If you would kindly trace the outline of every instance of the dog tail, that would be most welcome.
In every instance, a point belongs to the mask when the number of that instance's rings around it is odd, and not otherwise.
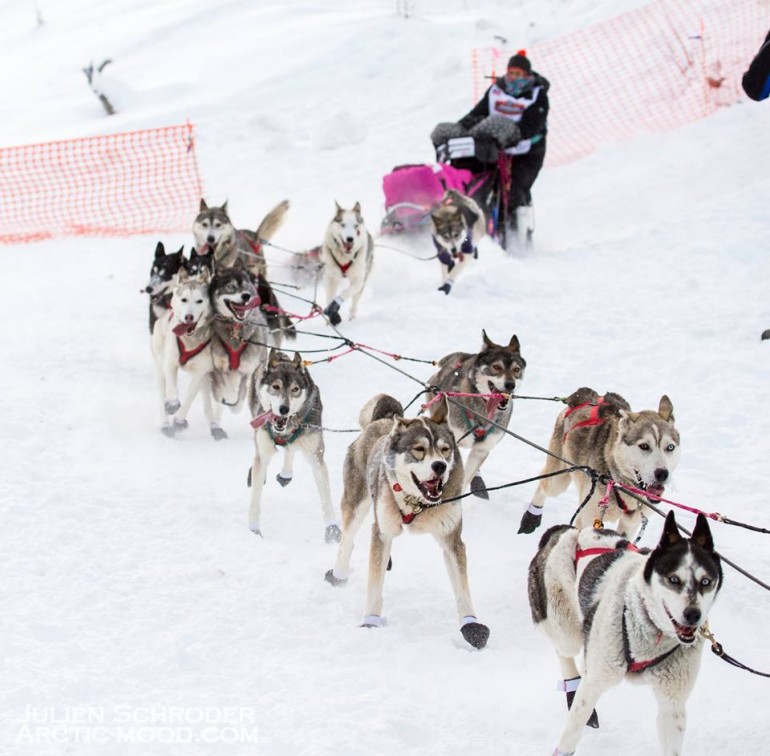
[[[284,200],[270,210],[260,223],[256,231],[256,235],[259,239],[269,241],[278,230],[283,223],[285,215],[289,207],[289,200]]]
[[[366,427],[377,420],[399,416],[403,416],[404,411],[400,402],[396,399],[386,394],[378,394],[369,400],[362,409],[359,416],[359,423],[362,429]]]

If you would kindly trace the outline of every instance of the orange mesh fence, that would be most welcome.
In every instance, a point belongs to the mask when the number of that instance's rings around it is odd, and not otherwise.
[[[530,46],[527,53],[535,69],[551,82],[547,165],[560,165],[584,156],[603,143],[622,141],[642,132],[653,133],[681,127],[745,97],[739,81],[770,28],[770,8],[765,0],[661,0],[564,37]],[[516,51],[487,48],[473,51],[474,102],[479,100],[495,77],[505,72],[507,60]]]
[[[188,231],[199,206],[202,189],[194,150],[193,125],[188,124],[124,133],[5,148],[0,148],[0,243],[26,242],[66,235],[126,235],[142,233],[168,233]]]

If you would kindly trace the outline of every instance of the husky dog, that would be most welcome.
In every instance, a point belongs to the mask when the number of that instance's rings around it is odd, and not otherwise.
[[[501,440],[503,433],[498,426],[507,429],[513,409],[510,396],[524,377],[526,362],[521,354],[519,341],[516,335],[512,336],[507,346],[497,345],[482,331],[482,349],[476,354],[456,352],[443,357],[438,363],[440,370],[428,380],[428,385],[442,391],[481,394],[503,394],[500,398],[473,397],[451,398],[449,405],[449,422],[458,444],[471,449],[465,465],[464,489],[470,488],[479,498],[488,498],[483,480],[478,472],[492,449]]]
[[[261,498],[270,461],[280,446],[284,452],[283,467],[276,477],[281,486],[287,486],[292,481],[294,453],[301,451],[310,462],[321,503],[325,525],[325,539],[327,543],[339,542],[341,533],[331,500],[329,476],[324,459],[325,448],[322,430],[322,405],[319,391],[297,352],[292,359],[272,348],[265,368],[252,384],[250,404],[255,432],[255,454],[248,480],[251,487],[251,504],[249,514],[249,527],[255,533],[260,534]]]
[[[255,232],[244,229],[236,229],[227,213],[227,202],[217,207],[210,207],[201,199],[199,212],[193,224],[193,232],[199,254],[213,253],[215,271],[234,266],[236,259],[241,259],[248,269],[255,277],[260,274],[266,275],[266,266],[262,248],[262,241],[269,241],[281,226],[290,203],[285,199],[268,212]]]
[[[441,265],[442,281],[439,291],[449,294],[453,285],[469,259],[478,257],[477,243],[486,233],[486,223],[483,212],[474,200],[461,194],[457,190],[449,189],[445,194],[439,206],[430,214],[432,240],[437,252],[437,256]]]
[[[268,330],[267,321],[260,308],[261,302],[257,284],[252,276],[239,260],[233,267],[217,273],[211,281],[210,296],[214,315],[212,351],[213,365],[212,387],[215,400],[219,403],[226,404],[235,412],[239,411],[248,392],[248,385],[255,371],[261,369],[267,360],[268,350],[267,346]]]
[[[198,276],[204,269],[208,270],[209,277],[214,276],[214,264],[213,255],[206,253],[199,255],[195,247],[191,248],[189,259],[183,261],[183,265],[190,276]]]
[[[584,724],[598,725],[594,707],[603,692],[624,678],[652,685],[658,704],[658,734],[664,756],[680,755],[686,722],[686,702],[697,678],[703,644],[696,631],[706,623],[708,612],[722,584],[722,570],[706,518],[699,513],[691,539],[681,537],[672,511],[668,513],[659,544],[651,551],[640,552],[614,531],[589,528],[580,530],[567,526],[554,526],[545,533],[529,568],[528,591],[533,622],[547,634],[559,658],[570,711],[555,754],[562,756],[574,753]],[[581,680],[574,658],[583,650],[585,670]]]
[[[367,596],[363,627],[374,627],[386,624],[382,613],[384,574],[389,564],[392,542],[405,528],[417,533],[431,533],[440,544],[455,597],[463,638],[476,648],[484,648],[490,629],[477,621],[471,599],[467,575],[466,548],[461,536],[462,514],[460,501],[450,501],[460,494],[463,474],[461,458],[446,419],[447,407],[443,398],[431,418],[404,419],[400,402],[382,393],[369,401],[362,410],[360,418],[362,434],[349,446],[344,464],[344,491],[342,501],[343,533],[334,568],[326,573],[325,580],[334,586],[347,582],[355,534],[373,503],[374,515],[370,548]]]
[[[358,201],[350,210],[344,209],[335,201],[335,214],[327,228],[320,253],[320,260],[323,264],[322,272],[327,304],[324,314],[328,317],[332,325],[337,325],[341,322],[340,307],[346,300],[351,299],[349,319],[355,318],[359,300],[372,269],[374,244],[372,236],[365,227]],[[347,287],[339,294],[335,295],[343,280],[347,280]]]
[[[159,319],[167,322],[172,294],[177,274],[184,261],[182,247],[175,253],[166,254],[163,242],[158,242],[156,247],[148,285],[144,288],[144,293],[148,294],[150,299],[149,308],[149,328],[151,335]]]
[[[221,408],[212,410],[208,381],[213,368],[212,357],[212,335],[208,272],[204,271],[199,277],[191,278],[183,267],[178,274],[171,300],[169,314],[165,316],[165,327],[156,326],[152,335],[152,346],[161,400],[162,432],[169,437],[188,427],[187,414],[194,399],[202,385],[206,383],[203,394],[204,410],[214,439],[219,440],[228,437],[220,425]],[[178,372],[180,367],[191,376],[184,402],[178,400]]]
[[[569,406],[558,416],[549,445],[550,454],[542,471],[544,475],[568,468],[564,458],[572,464],[587,466],[621,484],[647,491],[654,496],[660,497],[664,491],[664,485],[678,463],[680,455],[680,437],[674,425],[673,406],[668,396],[662,395],[657,411],[632,412],[629,403],[618,394],[608,393],[601,397],[592,389],[582,387],[565,400]],[[545,499],[562,494],[573,480],[578,488],[579,501],[584,501],[590,490],[591,481],[582,471],[542,479],[521,521],[519,533],[532,533],[541,523]],[[615,488],[604,516],[608,522],[617,521],[617,530],[626,536],[632,536],[640,527],[642,516],[639,502],[629,497],[625,499]],[[585,527],[603,518],[599,504],[605,493],[604,487],[599,483],[590,499],[576,516],[575,525]]]

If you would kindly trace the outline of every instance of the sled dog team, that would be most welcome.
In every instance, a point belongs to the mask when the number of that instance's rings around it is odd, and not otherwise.
[[[214,440],[228,438],[220,423],[224,404],[236,413],[247,403],[255,436],[255,454],[247,476],[251,492],[249,528],[261,535],[261,505],[269,462],[280,447],[284,458],[276,480],[282,487],[292,482],[294,453],[301,451],[310,463],[322,509],[325,541],[339,544],[336,561],[324,578],[334,587],[348,583],[355,535],[372,510],[364,627],[384,626],[383,588],[394,538],[406,530],[433,535],[441,548],[455,599],[461,635],[473,647],[482,649],[491,632],[476,616],[468,582],[466,549],[462,537],[462,493],[488,498],[480,468],[509,425],[515,393],[527,368],[516,334],[504,345],[494,343],[484,331],[479,352],[453,352],[438,361],[424,413],[409,418],[396,398],[378,393],[360,411],[361,434],[350,444],[344,461],[340,527],[331,498],[329,472],[324,460],[323,408],[319,392],[298,352],[292,357],[279,350],[283,340],[297,335],[270,285],[262,246],[281,226],[289,203],[281,202],[267,214],[255,232],[235,229],[225,205],[209,208],[203,200],[192,228],[196,245],[188,257],[157,244],[148,286],[151,344],[159,390],[162,433],[174,438],[188,426],[187,413],[199,393]],[[691,538],[681,537],[672,512],[667,517],[657,547],[639,550],[631,543],[642,524],[641,503],[623,491],[624,486],[657,501],[678,463],[681,448],[670,399],[662,395],[657,410],[633,411],[623,396],[580,388],[565,400],[566,407],[556,418],[541,479],[520,524],[519,533],[531,533],[540,526],[546,499],[562,494],[574,481],[581,505],[575,517],[576,527],[560,524],[545,531],[529,569],[528,590],[532,619],[552,643],[560,664],[569,715],[554,755],[573,754],[584,726],[599,727],[595,704],[605,690],[626,678],[651,684],[659,704],[658,732],[663,754],[680,754],[685,728],[685,705],[698,673],[703,642],[698,633],[722,584],[721,567],[705,517],[699,515]],[[373,244],[357,204],[349,211],[337,205],[320,249],[307,254],[296,266],[320,270],[326,297],[324,313],[333,327],[340,323],[340,307],[349,300],[352,319],[373,264]],[[478,221],[460,199],[451,197],[433,220],[434,240],[445,272],[441,289],[448,293],[466,254],[461,236]],[[622,487],[594,486],[582,469],[566,472],[572,466],[589,468]],[[190,375],[184,398],[179,396],[178,370]],[[464,462],[459,449],[469,449]]]

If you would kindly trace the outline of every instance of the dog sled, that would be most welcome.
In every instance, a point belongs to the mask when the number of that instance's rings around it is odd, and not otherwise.
[[[454,189],[473,198],[484,211],[488,234],[505,250],[507,242],[507,212],[511,170],[511,157],[505,150],[519,140],[518,127],[508,119],[490,118],[469,132],[454,123],[440,123],[431,134],[436,154],[437,164],[400,165],[382,179],[385,198],[385,214],[381,226],[381,234],[411,233],[421,230],[429,223],[431,212],[438,207],[446,189]],[[488,128],[490,120],[494,128]]]

